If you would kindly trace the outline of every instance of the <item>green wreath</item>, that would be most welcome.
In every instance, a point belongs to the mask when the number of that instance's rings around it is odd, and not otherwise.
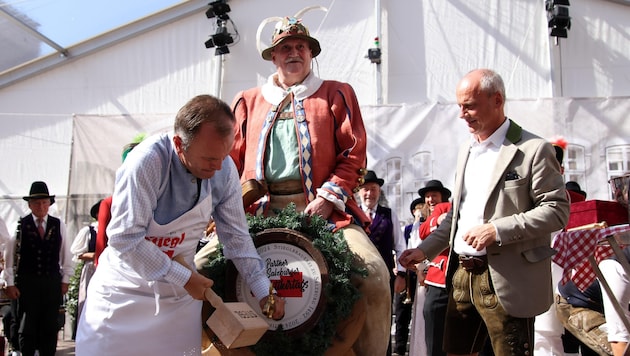
[[[355,303],[361,296],[357,288],[350,282],[353,275],[367,276],[367,270],[353,265],[355,254],[351,253],[342,233],[338,231],[333,233],[328,222],[320,217],[297,212],[294,204],[291,204],[273,217],[248,216],[248,220],[250,235],[254,238],[258,233],[270,228],[288,228],[302,233],[311,238],[315,248],[321,251],[328,265],[329,280],[324,289],[326,304],[324,313],[320,319],[308,333],[294,337],[290,337],[280,331],[264,338],[251,348],[254,353],[261,356],[285,354],[308,355],[323,355],[332,343],[338,323],[349,316]],[[213,288],[218,295],[225,297],[225,275],[228,261],[224,258],[221,245],[214,255],[209,256],[208,261],[203,267],[203,272],[215,282]]]

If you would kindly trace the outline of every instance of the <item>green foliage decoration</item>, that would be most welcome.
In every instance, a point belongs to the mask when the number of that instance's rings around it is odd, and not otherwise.
[[[313,328],[308,332],[302,335],[290,337],[279,330],[266,336],[255,345],[250,348],[258,356],[289,354],[294,355],[323,355],[331,344],[338,324],[349,316],[355,303],[361,296],[360,292],[351,282],[351,278],[355,277],[363,278],[367,277],[367,270],[357,267],[353,262],[357,257],[349,249],[341,231],[332,232],[332,226],[325,220],[318,216],[310,216],[306,214],[297,212],[293,203],[272,217],[253,216],[248,215],[248,221],[250,234],[254,240],[257,234],[268,229],[277,228],[288,228],[302,233],[312,239],[314,247],[320,250],[326,261],[328,268],[329,280],[324,289],[324,295],[326,302],[323,314]],[[216,282],[213,288],[217,294],[224,297],[226,262],[220,247],[215,254],[209,257],[208,261],[203,268],[203,273]]]
[[[74,322],[77,318],[78,312],[78,299],[80,279],[81,277],[82,269],[84,265],[84,261],[81,261],[77,263],[74,270],[74,274],[71,276],[66,297],[66,310],[69,315]]]

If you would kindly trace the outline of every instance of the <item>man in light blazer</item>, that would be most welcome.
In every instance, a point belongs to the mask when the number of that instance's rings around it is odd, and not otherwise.
[[[462,146],[458,158],[452,209],[440,226],[415,249],[406,250],[401,256],[400,263],[409,269],[426,259],[431,260],[450,245],[446,284],[449,291],[449,299],[443,348],[450,355],[476,355],[482,348],[489,335],[495,355],[533,355],[533,325],[535,316],[547,310],[552,302],[551,262],[550,233],[565,227],[569,214],[569,204],[559,166],[552,146],[545,140],[526,131],[504,115],[505,90],[502,78],[495,72],[486,68],[470,71],[458,84],[456,92],[461,118],[465,120],[472,135],[471,140]]]

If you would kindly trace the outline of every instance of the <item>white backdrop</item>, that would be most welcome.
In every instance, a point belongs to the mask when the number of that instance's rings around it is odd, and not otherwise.
[[[454,181],[454,164],[459,145],[469,138],[465,123],[458,116],[458,107],[453,104],[414,104],[410,105],[363,106],[362,111],[368,136],[368,166],[386,181],[385,189],[389,203],[398,213],[401,220],[409,219],[408,207],[411,201],[417,197],[417,190],[430,179],[439,179],[450,188]],[[524,100],[508,102],[506,110],[509,116],[523,127],[545,138],[563,134],[569,141],[584,144],[587,152],[586,182],[583,187],[592,199],[610,200],[604,150],[608,146],[627,141],[630,136],[630,125],[621,125],[613,120],[603,118],[623,118],[630,109],[630,100],[622,99],[573,100],[569,99],[542,99],[537,101]],[[111,194],[116,170],[121,162],[122,147],[129,142],[139,133],[152,134],[171,130],[174,115],[105,116],[75,115],[74,123],[71,167],[66,219],[70,228],[74,231],[78,230],[89,217],[88,210],[98,199]],[[421,164],[413,158],[423,151],[428,154],[428,162]],[[599,122],[594,126],[584,129],[589,122]],[[95,136],[107,139],[94,140]]]

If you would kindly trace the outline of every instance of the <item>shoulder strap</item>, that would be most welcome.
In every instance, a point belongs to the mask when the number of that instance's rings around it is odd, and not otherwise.
[[[96,230],[93,225],[89,225],[90,238],[88,244],[88,252],[95,252],[96,246],[96,242],[97,234]]]

